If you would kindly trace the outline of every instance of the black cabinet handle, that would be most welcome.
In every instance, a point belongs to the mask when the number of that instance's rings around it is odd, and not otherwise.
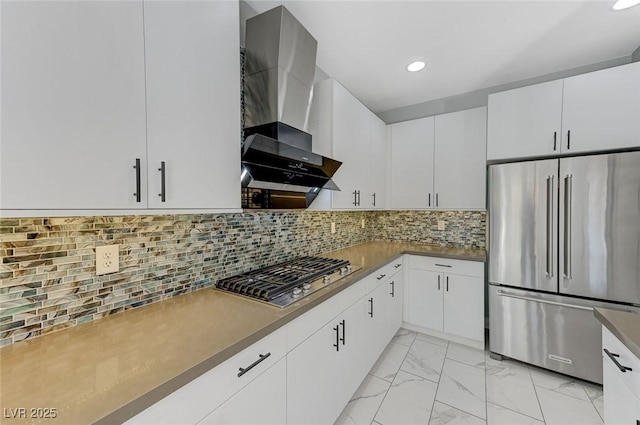
[[[571,149],[570,148],[570,130],[568,130],[567,133],[567,150]]]
[[[360,206],[361,205],[360,190],[358,190],[357,193],[357,206]]]
[[[449,289],[449,278],[450,277],[446,276],[446,289],[447,293]]]
[[[257,360],[246,368],[239,368],[239,372],[236,376],[240,377],[249,371],[267,358],[272,354],[269,351],[267,354],[263,355],[264,354],[259,354],[259,359]]]
[[[162,197],[161,198],[161,202],[165,202],[166,200],[166,168],[165,161],[161,161],[161,164],[159,169],[157,170],[161,172],[161,192],[158,196]]]
[[[332,345],[336,348],[336,351],[339,351],[339,340],[340,342],[339,333],[339,325],[338,325],[332,329],[336,332],[336,343]]]
[[[441,276],[439,275],[437,276],[438,286],[438,290],[440,290],[440,280]]]
[[[136,193],[135,191],[134,195],[136,198],[136,202],[140,203],[141,201],[141,171],[140,158],[136,158],[135,163],[136,164],[132,167],[136,170]]]
[[[394,264],[394,268],[396,268],[396,269],[402,266],[402,264],[400,263],[395,265]]]
[[[355,190],[352,192],[354,196],[354,200],[353,205],[356,206],[358,205],[357,200],[357,191]]]
[[[376,277],[377,280],[380,280],[386,276],[386,274],[381,274],[381,275]]]
[[[436,263],[435,266],[450,268],[452,268],[452,266],[450,265],[440,264]]]
[[[431,193],[429,193],[428,196],[428,205],[430,208],[431,204]]]
[[[368,300],[370,304],[370,312],[368,313],[372,319],[373,317],[373,313],[374,309],[373,304],[373,297],[372,297]]]
[[[553,137],[553,150],[556,151],[557,147],[557,132],[554,132]]]
[[[395,286],[394,288],[395,281],[391,281],[390,284],[391,286],[391,290],[390,294],[392,297],[393,299],[395,296]]]
[[[617,360],[616,358],[619,358],[619,354],[612,353],[607,349],[605,349],[603,350],[619,369],[621,372],[625,373],[628,371],[632,371],[632,368],[625,366],[621,365]]]
[[[438,207],[439,205],[438,195],[440,194],[436,193],[435,196],[435,206]]]
[[[374,193],[372,194],[373,200],[373,205],[375,208],[376,204],[376,193]]]
[[[340,338],[340,342],[341,340],[343,347],[345,344],[345,332],[346,334],[345,327],[345,320],[343,319],[340,323],[340,324],[342,327],[342,337]]]

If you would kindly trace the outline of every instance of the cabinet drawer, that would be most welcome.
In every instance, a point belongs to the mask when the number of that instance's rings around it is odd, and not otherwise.
[[[604,363],[613,367],[617,374],[633,392],[635,396],[640,398],[640,360],[614,335],[607,328],[602,327],[602,337],[603,357]],[[618,363],[632,369],[623,373],[614,363],[604,351],[606,348],[610,353],[619,355],[615,358]]]
[[[447,273],[477,277],[484,277],[484,263],[480,262],[443,258],[412,255],[409,259],[409,267],[412,268]]]
[[[365,278],[345,289],[331,298],[325,301],[291,322],[287,326],[287,352],[289,352],[331,320],[365,295]]]
[[[384,282],[391,277],[400,272],[401,272],[404,267],[404,263],[403,258],[405,257],[401,257],[394,260],[382,267],[377,270],[365,278],[366,282],[366,294],[376,289],[380,284]]]
[[[140,424],[151,424],[155,425],[170,424],[195,424],[206,416],[241,389],[250,383],[268,369],[286,354],[286,335],[285,328],[280,328],[221,364],[177,390],[126,422],[127,425]],[[239,377],[240,368],[247,369],[267,353],[271,354]]]

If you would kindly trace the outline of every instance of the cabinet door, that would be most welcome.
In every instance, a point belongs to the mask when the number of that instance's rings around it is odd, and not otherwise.
[[[370,369],[363,360],[366,354],[365,339],[367,320],[366,312],[362,308],[362,300],[360,300],[338,317],[340,328],[340,351],[338,352],[337,385],[337,401],[336,412],[341,412],[360,385]]]
[[[147,90],[149,208],[240,208],[240,88],[238,6],[236,2],[167,2],[144,2],[145,47]],[[161,162],[164,162],[165,188],[163,202]]]
[[[401,270],[388,280],[387,287],[391,298],[390,303],[390,307],[388,327],[388,335],[390,341],[403,324],[403,303],[404,295],[403,286],[404,288],[403,279],[403,274]]]
[[[444,275],[444,332],[479,341],[484,341],[484,288],[483,279],[475,277],[456,275]]]
[[[488,98],[487,160],[553,155],[560,152],[561,123],[563,104],[563,80],[548,82],[492,94]]]
[[[568,153],[615,149],[640,146],[640,62],[630,64],[564,79],[564,92],[562,116],[562,151]]]
[[[146,171],[145,88],[142,2],[2,2],[2,64],[0,186],[0,208],[5,209],[129,209],[146,207],[146,190],[142,190],[140,202],[136,200],[136,158],[140,158],[142,177]]]
[[[372,128],[371,149],[371,159],[372,161],[370,179],[371,179],[371,190],[362,199],[364,208],[384,209],[386,202],[387,172],[388,166],[388,159],[386,137],[386,124],[371,113]]]
[[[444,282],[444,275],[440,273],[425,270],[413,269],[409,269],[409,280],[406,289],[408,292],[408,321],[412,324],[439,331],[443,331],[443,304]]]
[[[415,120],[392,124],[391,129],[391,207],[395,209],[416,208],[430,208],[434,205],[433,184],[434,132],[434,117],[428,117]]]
[[[335,174],[333,179],[341,190],[332,192],[332,208],[352,208],[368,207],[368,199],[371,159],[370,142],[372,133],[370,111],[342,86],[334,80],[333,101],[333,137],[332,142],[334,159],[344,162]],[[359,195],[354,195],[353,191],[359,191]]]
[[[286,424],[286,359],[283,358],[251,383],[228,400],[204,419],[197,425],[243,425],[248,424],[263,425]]]
[[[442,209],[486,209],[486,203],[485,191],[486,183],[486,107],[482,107],[448,114],[435,116],[435,146],[434,179],[435,207]]]
[[[338,324],[331,323],[318,331],[293,350],[287,354],[287,423],[294,424],[316,424],[320,425],[333,423],[337,416],[337,397],[336,393],[337,379],[337,352],[334,345],[338,342],[334,328]]]
[[[635,396],[631,390],[618,375],[618,373],[614,368],[609,359],[605,356],[603,359],[603,380],[604,402],[604,419],[606,424],[623,424],[636,425],[640,419],[640,400]]]

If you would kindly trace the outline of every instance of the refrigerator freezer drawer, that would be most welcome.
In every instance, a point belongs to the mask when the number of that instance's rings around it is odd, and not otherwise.
[[[601,347],[602,335],[601,324],[592,313],[594,307],[640,312],[640,308],[629,307],[603,302],[599,302],[490,285],[489,289],[490,351],[511,358],[593,382],[602,383],[602,356]]]

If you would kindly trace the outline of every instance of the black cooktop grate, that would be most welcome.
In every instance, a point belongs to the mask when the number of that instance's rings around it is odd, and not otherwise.
[[[307,256],[288,261],[223,279],[217,282],[216,287],[223,290],[256,298],[265,301],[269,301],[303,284],[314,280],[349,265],[349,261],[317,257],[311,257]]]

